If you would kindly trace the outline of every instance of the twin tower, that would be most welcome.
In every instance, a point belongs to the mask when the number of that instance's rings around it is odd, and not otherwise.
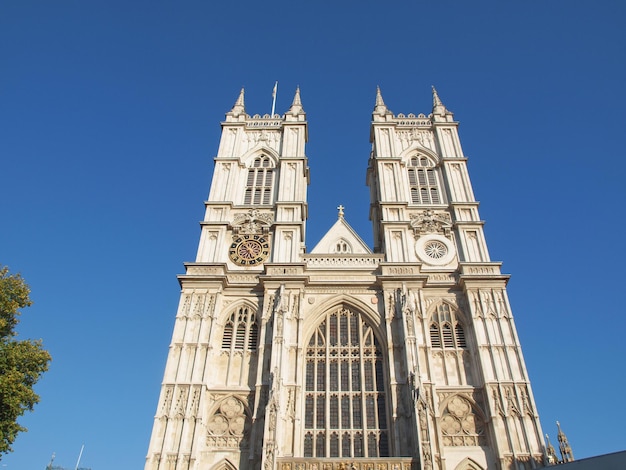
[[[368,247],[346,221],[340,205],[338,220],[310,252],[305,247],[309,170],[305,147],[308,138],[306,117],[298,89],[289,110],[283,115],[247,115],[243,90],[224,121],[196,259],[179,278],[182,290],[146,463],[146,470],[465,470],[541,468],[547,462],[541,428],[505,288],[509,276],[500,273],[500,262],[491,262],[457,129],[458,125],[433,88],[432,114],[392,114],[377,89],[370,136],[372,147],[367,169],[374,247]]]

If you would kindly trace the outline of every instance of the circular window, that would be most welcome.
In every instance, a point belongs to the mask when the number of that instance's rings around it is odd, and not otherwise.
[[[437,240],[433,240],[426,243],[424,247],[424,251],[427,256],[434,259],[438,259],[442,258],[446,255],[448,251],[446,246],[441,242]]]
[[[451,241],[442,235],[432,234],[431,234],[420,237],[417,241],[415,247],[415,251],[419,259],[426,264],[439,266],[443,266],[449,264],[454,259],[455,253],[454,247]]]

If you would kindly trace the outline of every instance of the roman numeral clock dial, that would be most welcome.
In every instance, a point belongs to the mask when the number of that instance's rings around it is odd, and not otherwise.
[[[266,260],[269,255],[269,241],[263,235],[246,235],[237,236],[229,248],[229,258],[235,263],[242,266],[252,266],[261,264]]]

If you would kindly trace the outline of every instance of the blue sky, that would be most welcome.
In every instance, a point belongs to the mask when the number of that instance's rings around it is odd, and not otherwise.
[[[82,465],[96,469],[135,469],[143,467],[179,295],[176,274],[183,273],[183,261],[193,261],[223,118],[245,85],[247,113],[270,113],[273,82],[279,80],[276,112],[286,112],[298,84],[309,122],[310,208],[306,245],[311,249],[336,219],[338,203],[346,207],[346,219],[371,246],[372,235],[365,175],[369,153],[369,125],[377,84],[381,87],[387,106],[396,113],[430,113],[430,86],[435,84],[445,105],[455,113],[493,260],[503,260],[503,271],[512,274],[509,293],[543,428],[556,442],[555,420],[560,420],[578,458],[625,449],[623,393],[626,382],[623,287],[626,258],[623,250],[626,158],[623,144],[626,71],[626,4],[620,1],[478,2],[254,2],[76,1],[0,2],[0,164],[1,197],[0,263],[23,275],[32,287],[33,306],[25,311],[19,329],[21,337],[42,338],[54,358],[50,370],[37,386],[42,402],[20,421],[30,430],[18,437],[12,454],[1,459],[2,469],[43,469],[56,451],[55,463],[72,467],[84,442]]]

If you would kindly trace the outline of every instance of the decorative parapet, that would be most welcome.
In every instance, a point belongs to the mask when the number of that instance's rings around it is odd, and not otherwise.
[[[185,263],[186,271],[186,276],[196,276],[217,275],[221,275],[225,274],[225,266],[221,265],[207,265],[191,263]]]
[[[257,284],[259,281],[259,273],[255,274],[251,273],[250,274],[246,273],[237,273],[233,274],[227,274],[227,281],[229,285],[236,284]]]
[[[457,283],[459,278],[457,273],[429,273],[428,276],[427,285],[453,284]]]
[[[258,270],[247,272],[227,272],[227,265],[208,265],[192,263],[185,263],[186,270],[186,274],[178,276],[181,282],[184,280],[188,282],[209,280],[221,282],[227,285],[233,285],[240,284],[251,285],[259,283],[259,276],[262,275],[262,271]]]
[[[303,265],[266,265],[266,274],[270,276],[283,276],[287,275],[291,276],[303,274]]]
[[[365,268],[372,269],[376,269],[381,261],[384,259],[383,255],[360,255],[342,256],[338,255],[326,256],[318,256],[308,255],[303,257],[308,269],[326,269],[330,268],[335,269],[361,269]]]
[[[382,275],[392,276],[396,276],[420,274],[421,270],[419,265],[408,265],[394,266],[386,265],[382,267]]]
[[[465,276],[478,275],[476,276],[492,275],[501,276],[501,263],[461,263],[461,274]]]
[[[393,115],[393,119],[396,121],[399,126],[428,126],[432,125],[432,121],[429,116],[427,116],[421,113],[416,116],[412,113],[410,113],[406,116],[402,113],[398,113],[397,115]]]
[[[419,462],[412,458],[408,457],[390,457],[388,458],[344,458],[338,459],[322,458],[318,459],[314,458],[277,458],[277,470],[415,470],[419,469]]]
[[[283,119],[279,114],[274,114],[273,117],[268,114],[262,115],[256,114],[251,117],[248,114],[246,121],[246,127],[258,128],[259,127],[279,127],[282,125]]]

